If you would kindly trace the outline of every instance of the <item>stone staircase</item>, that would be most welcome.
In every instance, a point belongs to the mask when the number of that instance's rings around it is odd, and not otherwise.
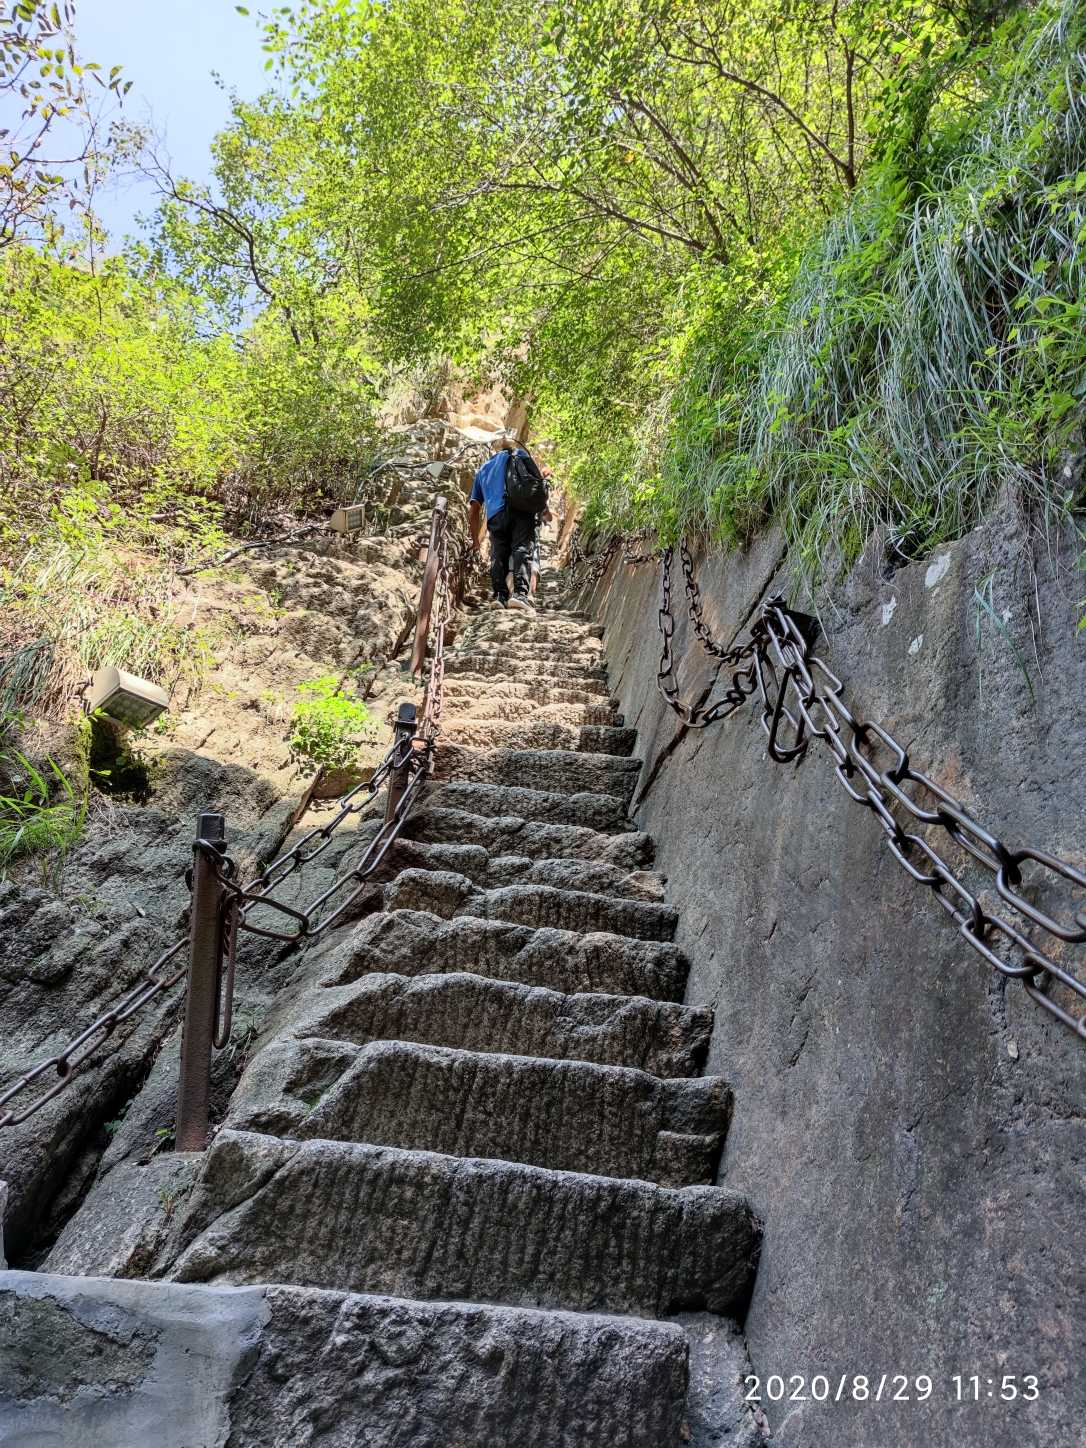
[[[751,1289],[759,1227],[741,1196],[715,1184],[732,1102],[725,1082],[700,1075],[713,1019],[707,1008],[682,1004],[688,966],[673,940],[677,919],[652,864],[652,841],[627,819],[641,764],[609,696],[598,627],[548,601],[535,616],[481,606],[470,611],[448,659],[444,722],[435,775],[397,850],[380,909],[320,949],[312,987],[290,1003],[244,1074],[153,1273],[186,1284],[266,1285],[273,1314],[282,1293],[337,1294],[331,1343],[366,1318],[367,1346],[350,1370],[365,1384],[366,1410],[335,1442],[566,1447],[749,1444],[757,1430],[740,1402],[741,1340],[725,1319],[741,1314]],[[414,1343],[437,1335],[441,1364],[422,1370]],[[411,1399],[410,1412],[388,1388],[394,1377]]]

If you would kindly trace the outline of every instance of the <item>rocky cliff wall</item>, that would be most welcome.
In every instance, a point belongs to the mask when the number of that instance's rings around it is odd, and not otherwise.
[[[646,761],[635,821],[658,840],[657,861],[681,920],[678,939],[694,963],[687,999],[716,1010],[708,1070],[729,1079],[737,1102],[720,1179],[750,1197],[765,1221],[764,1249],[746,1327],[755,1373],[804,1376],[806,1400],[764,1403],[776,1442],[812,1448],[926,1444],[1050,1445],[1077,1442],[1086,1402],[1082,1369],[1086,1046],[978,959],[924,888],[912,884],[882,844],[877,820],[850,800],[817,747],[798,765],[771,764],[752,707],[703,731],[684,731],[656,693],[658,571],[613,564],[591,600],[604,624],[610,678]],[[1012,842],[1029,842],[1086,865],[1086,636],[1077,631],[1076,538],[1031,551],[1017,522],[1005,518],[891,577],[862,565],[820,611],[824,649],[859,711],[889,727],[929,772]],[[716,638],[730,642],[770,590],[791,594],[779,540],[769,537],[743,555],[698,561],[707,622]],[[931,1375],[929,1402],[812,1402],[811,1376],[869,1375]],[[713,671],[695,640],[679,673],[685,698],[699,697]],[[1002,1375],[1038,1375],[1038,1401],[1000,1402]],[[981,1376],[979,1404],[957,1403],[954,1374]],[[689,641],[680,574],[676,589],[677,657]]]

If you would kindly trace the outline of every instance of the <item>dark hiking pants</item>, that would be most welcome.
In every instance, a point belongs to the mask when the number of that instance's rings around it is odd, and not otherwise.
[[[488,520],[491,554],[490,575],[494,596],[504,602],[509,596],[506,580],[511,560],[514,593],[527,597],[530,590],[531,558],[536,539],[537,515],[504,507]]]

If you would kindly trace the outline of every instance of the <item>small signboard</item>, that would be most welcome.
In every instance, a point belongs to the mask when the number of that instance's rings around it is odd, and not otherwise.
[[[100,712],[119,723],[136,728],[149,724],[169,707],[169,696],[161,687],[111,665],[100,668],[94,675],[87,696],[87,708],[90,713]]]
[[[330,520],[329,525],[333,530],[343,534],[347,534],[362,530],[365,520],[365,507],[362,503],[339,508],[333,514]]]

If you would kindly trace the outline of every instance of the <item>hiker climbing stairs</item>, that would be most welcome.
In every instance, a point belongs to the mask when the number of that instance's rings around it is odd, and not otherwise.
[[[458,1305],[491,1339],[509,1311],[525,1314],[518,1340],[561,1345],[578,1369],[565,1373],[552,1349],[532,1349],[527,1362],[494,1348],[493,1441],[550,1445],[623,1444],[647,1448],[718,1438],[691,1438],[686,1326],[666,1320],[680,1314],[740,1315],[749,1294],[759,1237],[746,1200],[716,1182],[732,1104],[724,1081],[701,1075],[713,1022],[709,1009],[682,1003],[688,966],[673,940],[678,919],[652,866],[652,841],[628,820],[641,762],[609,696],[599,627],[549,601],[533,613],[469,607],[445,660],[444,718],[434,772],[385,868],[378,908],[313,949],[310,987],[293,1000],[243,1074],[157,1270],[179,1283],[289,1285],[400,1298],[403,1310],[431,1314],[434,1301]]]

